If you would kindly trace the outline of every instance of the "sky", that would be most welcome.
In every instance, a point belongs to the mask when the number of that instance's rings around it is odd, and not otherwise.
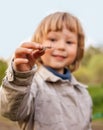
[[[4,0],[0,1],[0,57],[7,59],[8,58],[12,55],[15,50],[21,43],[23,41],[27,40],[31,37],[35,30],[38,25],[43,18],[49,14],[56,11],[66,11],[71,13],[80,19],[80,21],[83,27],[85,32],[86,38],[85,46],[87,47],[91,45],[95,46],[102,45],[103,43],[103,0]]]

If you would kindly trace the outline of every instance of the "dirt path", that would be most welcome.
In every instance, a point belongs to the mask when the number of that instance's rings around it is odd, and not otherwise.
[[[1,122],[0,123],[0,130],[20,130],[16,124],[15,125],[11,124],[13,125],[9,124],[9,125],[5,123]]]
[[[9,121],[9,120],[2,117],[0,117],[0,130],[20,130],[17,124],[12,122],[13,121]]]
[[[103,121],[93,121],[92,126],[93,130],[103,130]]]
[[[10,121],[4,118],[0,118],[0,130],[20,130],[17,124]],[[103,130],[103,121],[93,121],[92,126],[93,130]]]

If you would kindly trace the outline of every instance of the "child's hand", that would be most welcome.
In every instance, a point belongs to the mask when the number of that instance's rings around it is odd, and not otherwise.
[[[41,44],[39,44],[32,42],[27,42],[23,43],[19,48],[17,48],[14,54],[14,58],[13,67],[18,71],[27,71],[31,70],[34,65],[37,58],[38,58],[45,53],[45,48],[44,50],[45,46],[44,48]]]

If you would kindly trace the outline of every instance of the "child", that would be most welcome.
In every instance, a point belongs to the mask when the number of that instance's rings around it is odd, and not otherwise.
[[[22,130],[91,130],[90,118],[91,120],[92,103],[91,98],[86,89],[86,86],[80,83],[76,80],[72,74],[72,72],[78,68],[84,52],[84,35],[83,30],[79,21],[75,16],[66,12],[56,12],[49,15],[41,22],[33,36],[30,42],[26,42],[22,43],[20,47],[16,49],[15,54],[14,52],[14,57],[9,67],[6,75],[3,81],[2,86],[0,92],[0,110],[2,115],[14,121],[18,122]]]

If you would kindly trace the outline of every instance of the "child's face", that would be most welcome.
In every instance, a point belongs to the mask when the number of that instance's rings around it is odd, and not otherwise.
[[[75,59],[77,54],[77,50],[78,44],[77,34],[68,30],[65,28],[62,29],[64,30],[55,32],[53,31],[49,32],[47,36],[43,39],[43,43],[42,44],[46,46],[49,45],[53,46],[52,47],[51,49],[47,49],[45,52],[45,53],[41,58],[42,61],[44,65],[51,67],[60,73],[63,73],[64,69],[64,67],[68,66],[73,63],[73,62]]]

